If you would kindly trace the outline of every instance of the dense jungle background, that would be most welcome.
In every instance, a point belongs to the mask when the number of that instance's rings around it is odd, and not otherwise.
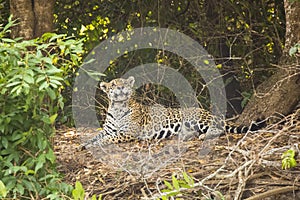
[[[255,1],[209,0],[131,0],[127,1],[105,0],[0,0],[0,198],[7,199],[246,199],[300,199],[299,167],[300,111],[300,81],[299,66],[300,44],[300,0],[259,0]],[[83,136],[98,133],[95,129],[77,131],[72,114],[72,98],[74,80],[84,63],[87,56],[100,43],[123,31],[130,31],[141,27],[155,27],[175,30],[188,36],[199,43],[212,57],[223,78],[227,100],[227,110],[226,117],[234,119],[237,124],[249,124],[252,120],[267,119],[267,125],[262,133],[236,136],[223,136],[214,146],[210,154],[205,157],[199,157],[197,153],[201,147],[201,141],[195,139],[185,144],[189,151],[183,153],[180,158],[169,163],[162,162],[157,170],[150,175],[141,172],[131,173],[119,167],[111,166],[93,156],[95,152],[78,149]],[[111,60],[109,68],[104,72],[86,72],[90,77],[99,81],[108,81],[121,76],[139,64],[156,63],[172,67],[187,79],[196,93],[199,104],[206,109],[211,109],[209,92],[202,77],[186,59],[162,49],[143,49],[125,53],[117,59]],[[147,104],[154,102],[169,106],[178,106],[178,101],[169,89],[160,85],[147,84],[137,89],[138,99]],[[95,96],[96,104],[86,106],[97,110],[97,116],[101,126],[105,118],[108,101],[104,93],[99,90]],[[164,146],[169,141],[162,141],[158,146]],[[121,144],[122,148],[126,149],[128,144]]]

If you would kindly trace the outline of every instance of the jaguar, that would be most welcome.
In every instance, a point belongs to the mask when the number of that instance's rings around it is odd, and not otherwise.
[[[107,95],[109,100],[109,104],[105,121],[102,129],[97,135],[83,144],[84,147],[98,145],[105,145],[128,142],[136,140],[156,140],[168,138],[175,136],[187,135],[188,137],[193,136],[199,137],[204,134],[220,135],[226,133],[245,133],[258,130],[261,126],[257,123],[253,123],[249,126],[236,126],[230,125],[223,119],[213,115],[205,109],[201,108],[176,108],[166,107],[159,104],[149,105],[144,105],[136,100],[134,86],[135,78],[131,76],[127,78],[118,78],[108,82],[101,82],[100,87]]]

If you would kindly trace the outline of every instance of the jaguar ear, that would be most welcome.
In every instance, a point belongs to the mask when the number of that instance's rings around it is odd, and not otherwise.
[[[133,87],[135,80],[135,78],[133,76],[129,76],[127,80],[128,82],[131,86],[132,87]]]
[[[107,84],[109,83],[104,82],[101,82],[100,85],[101,90],[107,93],[107,87],[108,89]]]

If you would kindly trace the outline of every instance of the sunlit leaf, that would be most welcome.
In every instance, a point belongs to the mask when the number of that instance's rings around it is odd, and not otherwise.
[[[169,182],[165,180],[164,181],[165,186],[166,185],[169,190],[173,190],[173,187],[170,182]]]
[[[178,181],[175,176],[176,175],[172,175],[172,183],[175,189],[178,190],[179,190],[180,187]]]
[[[0,180],[0,197],[4,197],[5,198],[7,194],[7,191],[5,186],[3,182]]]
[[[7,84],[6,87],[11,87],[16,85],[21,84],[21,81],[14,81],[14,82]]]
[[[53,124],[54,124],[54,123],[56,119],[58,114],[57,113],[55,114],[51,116],[50,116],[49,120],[50,118],[50,123]]]
[[[30,75],[29,74],[25,74],[23,78],[24,78],[24,82],[25,81],[29,84],[33,84],[34,82],[34,78]]]

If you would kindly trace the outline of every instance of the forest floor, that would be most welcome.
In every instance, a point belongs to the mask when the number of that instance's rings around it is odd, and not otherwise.
[[[300,158],[296,155],[297,166],[293,168],[282,170],[282,154],[289,149],[294,149],[299,155],[300,135],[300,125],[299,116],[291,115],[285,119],[285,124],[270,125],[260,132],[243,135],[228,135],[209,140],[203,140],[195,139],[187,141],[180,141],[179,145],[177,139],[161,141],[154,145],[138,142],[115,145],[107,149],[95,148],[86,150],[78,149],[82,139],[94,135],[97,131],[90,129],[79,130],[67,128],[60,128],[54,139],[54,146],[57,157],[59,171],[65,176],[64,180],[74,186],[76,181],[81,182],[86,192],[86,196],[90,198],[93,194],[102,195],[102,199],[158,199],[165,194],[163,189],[168,189],[164,181],[169,181],[176,192],[176,181],[182,188],[176,199],[215,199],[280,200],[294,199],[300,200]],[[184,174],[188,174],[193,180],[188,179]],[[184,188],[188,183],[192,188]]]

